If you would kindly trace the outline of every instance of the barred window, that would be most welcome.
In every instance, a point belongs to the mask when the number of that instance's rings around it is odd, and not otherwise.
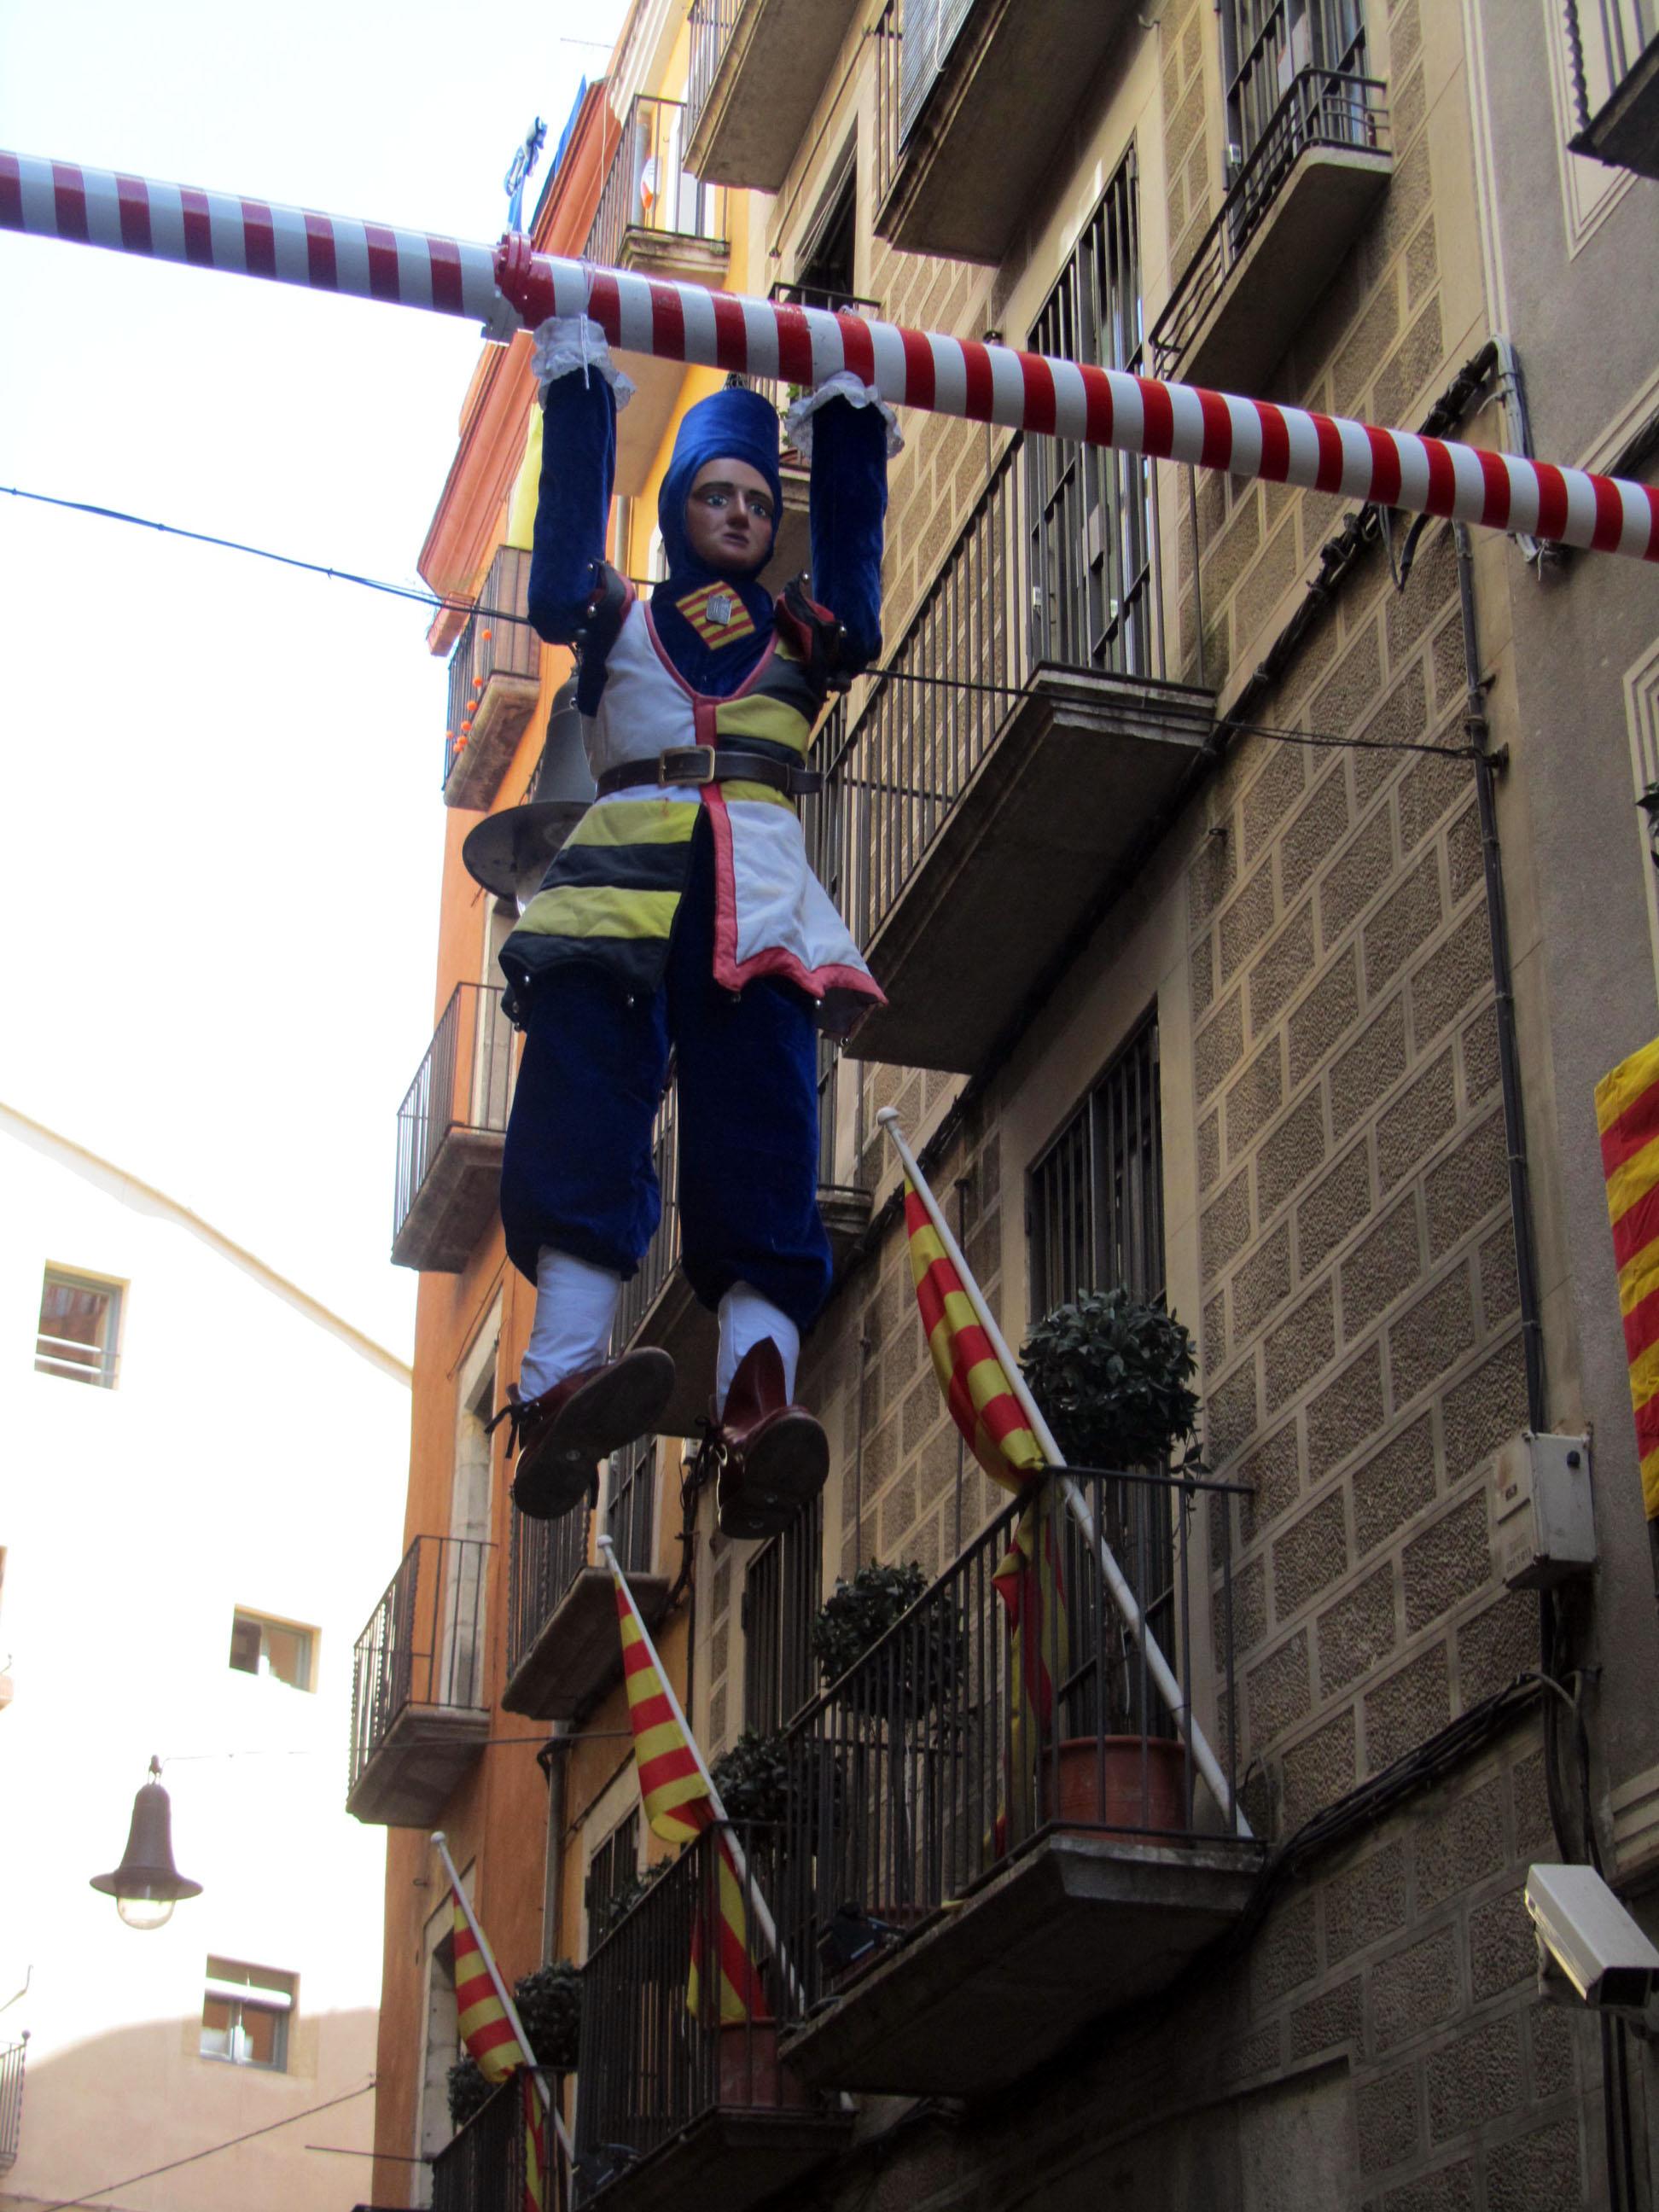
[[[1142,457],[1049,436],[1025,441],[1031,586],[1032,658],[1073,667],[1155,676],[1152,549],[1152,465]],[[1129,149],[1031,331],[1030,344],[1038,352],[1136,374],[1142,368],[1144,339],[1135,154]]]
[[[638,1808],[629,1812],[594,1852],[589,1864],[586,1887],[586,1945],[590,1954],[623,1915],[641,1886],[639,1863],[640,1826]]]
[[[36,1371],[107,1389],[115,1387],[118,1373],[122,1288],[115,1283],[46,1267],[43,1278],[34,1364]]]
[[[611,1459],[605,1528],[611,1540],[618,1565],[628,1574],[646,1574],[653,1568],[655,1534],[654,1504],[657,1480],[657,1438],[648,1436]]]
[[[811,1644],[811,1628],[821,1602],[823,1504],[821,1493],[789,1528],[769,1540],[750,1561],[742,1602],[744,1643],[744,1712],[746,1727],[764,1734],[777,1730],[811,1698],[818,1687]]]
[[[1030,1246],[1031,1309],[1034,1319],[1085,1290],[1121,1286],[1148,1303],[1162,1300],[1165,1289],[1158,1032],[1155,1010],[1120,1053],[1030,1171],[1028,1224]]]

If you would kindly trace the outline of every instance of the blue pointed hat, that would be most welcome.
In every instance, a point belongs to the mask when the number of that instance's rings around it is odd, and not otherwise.
[[[749,464],[763,477],[772,498],[775,519],[781,514],[779,425],[776,410],[761,393],[744,387],[728,387],[692,405],[680,422],[672,458],[659,493],[659,521],[672,577],[702,568],[691,553],[684,532],[685,503],[696,474],[708,461],[732,458]]]

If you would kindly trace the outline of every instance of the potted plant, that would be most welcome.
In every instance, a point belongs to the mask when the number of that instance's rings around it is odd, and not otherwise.
[[[1191,1452],[1200,1403],[1192,1386],[1197,1363],[1192,1337],[1175,1316],[1120,1289],[1086,1291],[1053,1310],[1033,1328],[1020,1353],[1021,1368],[1068,1465],[1097,1470],[1141,1470],[1164,1464],[1179,1449],[1186,1469],[1202,1465]],[[1053,1817],[1078,1825],[1159,1831],[1180,1830],[1187,1825],[1186,1748],[1180,1740],[1150,1733],[1106,1733],[1111,1706],[1131,1715],[1127,1648],[1116,1683],[1101,1682],[1101,1733],[1063,1740],[1057,1746],[1053,1778],[1044,1778]],[[1117,1492],[1130,1491],[1129,1484],[1102,1486],[1109,1522]]]

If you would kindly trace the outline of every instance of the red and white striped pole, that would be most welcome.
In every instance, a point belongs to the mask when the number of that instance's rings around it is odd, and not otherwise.
[[[464,316],[505,340],[520,321],[586,312],[623,350],[810,386],[848,369],[895,404],[1095,444],[1659,562],[1659,490],[1632,482],[1175,383],[823,311],[791,307],[558,258],[532,257],[522,240],[490,246],[0,152],[0,227]],[[496,287],[497,261],[516,307]]]

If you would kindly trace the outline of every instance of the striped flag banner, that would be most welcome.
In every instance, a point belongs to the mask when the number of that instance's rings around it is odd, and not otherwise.
[[[614,1582],[623,1656],[624,1675],[641,1802],[651,1832],[663,1841],[689,1844],[724,1821],[724,1811],[677,1699],[667,1684],[658,1654],[608,1541],[601,1544]],[[694,1926],[687,1990],[687,2008],[694,2018],[702,2018],[703,1968],[712,1935],[719,1960],[719,2020],[725,2025],[769,2017],[759,1977],[750,1953],[745,1899],[750,1887],[744,1856],[728,1829],[721,1824],[714,1848],[718,1893],[700,1907]]]
[[[1049,1463],[1014,1390],[1012,1382],[982,1324],[910,1172],[907,1170],[904,1186],[905,1218],[912,1275],[930,1355],[951,1417],[984,1472],[1000,1486],[1018,1494],[1042,1475]]]
[[[897,405],[1071,440],[1649,561],[1659,561],[1659,488],[1345,418],[839,313],[750,298],[567,258],[535,257],[539,299],[535,315],[588,313],[622,350],[814,387],[845,369]],[[495,287],[496,256],[514,249],[472,242],[0,150],[0,228],[469,318],[499,341],[514,335],[520,318]]]
[[[1625,1060],[1599,1082],[1595,1095],[1616,1264],[1645,1511],[1649,1520],[1659,1520],[1659,1040]]]
[[[521,2212],[545,2212],[548,2160],[544,2119],[550,2113],[560,2147],[568,2163],[572,2154],[568,2133],[547,2084],[538,2071],[529,2042],[477,1920],[462,1887],[444,1836],[432,1837],[447,1877],[451,1896],[454,1979],[459,2031],[465,2048],[491,2086],[500,2085],[519,2070],[524,2129],[525,2181]]]
[[[1033,1787],[1039,1754],[1054,1722],[1056,1681],[1063,1680],[1069,1668],[1069,1611],[1055,1507],[1057,1490],[1046,1483],[1030,1500],[1019,1517],[1010,1549],[994,1571],[992,1584],[1007,1614],[1010,1634],[1010,1710],[1008,1727],[1008,1767],[1012,1787],[1006,1791],[996,1832],[1000,1849],[1031,1832],[1040,1819]]]

